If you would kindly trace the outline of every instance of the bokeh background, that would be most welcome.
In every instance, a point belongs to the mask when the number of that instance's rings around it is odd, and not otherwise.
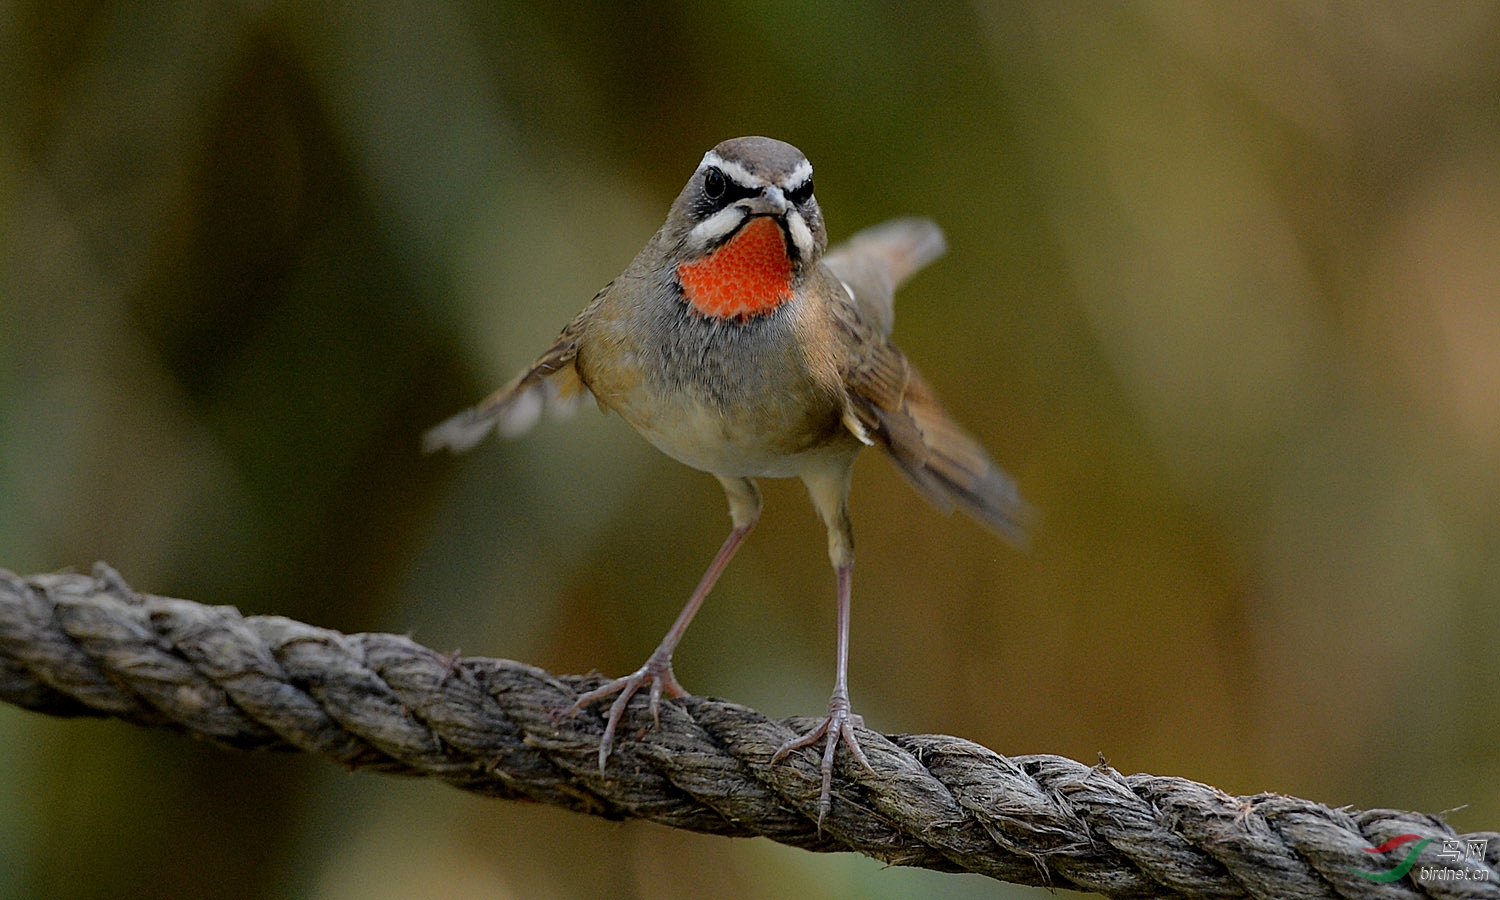
[[[617,419],[592,411],[458,459],[419,456],[419,432],[509,377],[636,253],[706,149],[728,136],[761,132],[797,143],[816,164],[819,196],[834,238],[895,214],[929,214],[947,227],[952,251],[899,297],[896,338],[1042,513],[1029,551],[1019,553],[968,521],[934,513],[872,452],[857,469],[853,699],[874,728],[961,734],[1005,753],[1048,752],[1202,780],[1236,793],[1283,791],[1331,803],[1443,811],[1462,830],[1500,826],[1500,52],[1500,5],[1493,3],[932,3],[530,4],[491,0],[165,3],[0,3],[0,565],[24,573],[111,562],[138,588],[353,630],[405,631],[437,649],[517,658],[558,671],[624,673],[645,659],[729,525],[718,484],[656,453]],[[351,774],[320,760],[238,753],[109,722],[56,721],[0,707],[0,898],[1044,897],[981,879],[921,872],[476,799],[439,784]],[[676,667],[687,687],[789,716],[822,710],[832,678],[833,590],[821,528],[797,483],[768,483],[766,515],[685,640]]]

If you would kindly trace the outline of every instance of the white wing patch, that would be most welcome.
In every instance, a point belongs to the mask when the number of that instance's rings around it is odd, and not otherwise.
[[[841,417],[842,424],[863,444],[867,446],[873,446],[875,442],[864,425],[858,418],[850,407],[846,405]]]

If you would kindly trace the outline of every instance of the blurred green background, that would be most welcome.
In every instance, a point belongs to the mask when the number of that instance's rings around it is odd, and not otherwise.
[[[1047,752],[1205,781],[1231,792],[1283,791],[1338,805],[1444,810],[1461,830],[1500,827],[1500,57],[1500,4],[1319,3],[554,5],[496,2],[0,3],[0,565],[25,574],[107,560],[139,589],[300,618],[335,629],[405,631],[437,649],[517,658],[562,672],[633,670],[664,631],[729,527],[721,489],[593,410],[459,459],[419,456],[419,432],[485,393],[529,360],[644,243],[705,150],[724,137],[763,132],[807,152],[833,238],[897,214],[927,214],[946,226],[952,251],[899,297],[896,338],[1042,512],[1029,553],[928,508],[875,453],[857,469],[853,701],[875,729],[958,733],[1006,753]],[[238,753],[110,722],[57,721],[0,707],[0,898],[1044,897],[977,878],[893,870],[851,855],[822,856],[472,798],[439,784],[349,774],[321,760]],[[821,711],[832,681],[833,587],[822,530],[797,483],[768,483],[764,519],[687,635],[676,668],[687,687],[786,715]]]

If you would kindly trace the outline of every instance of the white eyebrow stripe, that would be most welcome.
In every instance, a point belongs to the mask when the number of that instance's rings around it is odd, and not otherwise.
[[[743,166],[736,162],[725,159],[713,151],[708,151],[699,166],[700,171],[709,166],[715,167],[742,187],[753,188],[762,183],[762,179],[753,175]],[[777,183],[783,190],[790,191],[806,183],[812,176],[813,168],[809,160],[803,159],[788,175]]]
[[[798,165],[787,177],[780,182],[780,186],[785,190],[790,191],[800,186],[810,179],[813,173],[812,164],[804,158]]]
[[[756,187],[760,180],[752,176],[747,169],[735,162],[726,160],[713,151],[709,151],[704,157],[699,170],[709,166],[716,167],[732,180],[742,187],[751,188]]]

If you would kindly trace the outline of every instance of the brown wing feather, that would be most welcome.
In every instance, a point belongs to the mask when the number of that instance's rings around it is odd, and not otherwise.
[[[994,463],[983,446],[948,415],[929,386],[898,349],[881,338],[878,346],[868,346],[846,375],[846,397],[852,413],[870,440],[881,446],[918,491],[945,513],[957,505],[974,518],[1018,544],[1025,543],[1025,522],[1029,516],[1014,481]]]
[[[1012,478],[993,461],[984,447],[950,417],[919,373],[912,368],[905,400],[905,409],[922,437],[927,453],[923,468],[958,505],[975,518],[1018,544],[1025,542],[1025,527],[1030,515]]]
[[[863,440],[880,445],[919,492],[940,509],[950,512],[955,506],[1016,543],[1024,543],[1027,509],[1013,480],[995,464],[983,446],[948,415],[930,386],[886,336],[891,326],[892,289],[943,251],[942,234],[932,222],[904,218],[873,227],[830,254],[829,271],[855,295],[847,301],[839,287],[824,288],[841,296],[832,303],[846,344],[844,379],[847,427]]]

